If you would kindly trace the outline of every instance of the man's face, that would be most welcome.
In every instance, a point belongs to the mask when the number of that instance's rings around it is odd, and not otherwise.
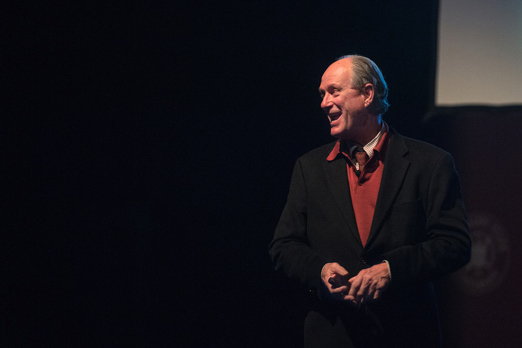
[[[365,105],[365,95],[351,86],[351,59],[343,59],[332,64],[323,74],[319,90],[322,98],[321,107],[328,117],[330,122],[332,136],[346,140],[357,141],[358,132],[364,129],[368,116]]]

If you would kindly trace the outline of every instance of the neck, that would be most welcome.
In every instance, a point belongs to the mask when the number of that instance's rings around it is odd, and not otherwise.
[[[381,131],[382,127],[382,121],[380,115],[377,117],[373,117],[369,118],[367,123],[362,131],[357,134],[357,138],[352,140],[357,144],[362,147],[368,143]]]

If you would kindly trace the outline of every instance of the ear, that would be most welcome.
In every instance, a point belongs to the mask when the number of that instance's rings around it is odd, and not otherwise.
[[[364,99],[365,107],[367,107],[372,104],[374,96],[374,87],[372,84],[368,83],[363,87],[363,88],[362,94],[364,95]]]

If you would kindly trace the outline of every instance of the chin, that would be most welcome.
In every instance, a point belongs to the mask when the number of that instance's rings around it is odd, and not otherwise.
[[[341,132],[337,129],[335,128],[337,127],[332,127],[330,130],[331,137],[332,136],[336,138],[338,138],[341,134]]]
[[[332,136],[339,139],[343,138],[343,132],[335,129],[336,128],[332,128],[330,132]]]

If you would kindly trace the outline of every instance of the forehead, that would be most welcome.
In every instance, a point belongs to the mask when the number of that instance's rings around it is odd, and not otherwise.
[[[322,77],[321,82],[320,89],[326,89],[328,86],[335,85],[345,86],[350,84],[351,78],[351,65],[345,62],[338,61],[331,65],[325,72]]]

